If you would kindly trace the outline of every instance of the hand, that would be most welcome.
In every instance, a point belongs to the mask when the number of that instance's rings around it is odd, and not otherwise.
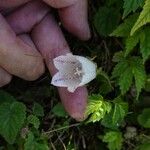
[[[0,82],[0,86],[4,86],[11,81],[12,75],[14,75],[26,80],[33,80],[37,79],[40,75],[44,73],[44,60],[51,74],[54,75],[57,71],[53,64],[53,58],[70,52],[69,46],[68,45],[58,24],[55,19],[52,15],[52,9],[49,7],[51,6],[58,9],[59,16],[61,21],[63,25],[68,31],[76,36],[82,40],[87,40],[90,36],[90,32],[87,20],[87,0],[23,0],[7,0],[3,1],[0,1],[0,12],[1,10],[0,19]],[[87,101],[87,91],[85,87],[82,87],[77,89],[74,93],[70,93],[64,88],[59,88],[59,93],[63,104],[65,108],[70,115],[77,120],[81,120],[84,119],[84,113]]]

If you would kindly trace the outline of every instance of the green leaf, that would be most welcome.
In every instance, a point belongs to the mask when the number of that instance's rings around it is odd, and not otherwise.
[[[52,112],[58,117],[66,117],[67,115],[66,111],[65,110],[61,103],[59,103],[53,107]]]
[[[6,92],[2,90],[0,90],[0,104],[1,104],[5,102],[11,103],[17,100],[13,97],[13,96]]]
[[[144,7],[143,8],[142,12],[141,12],[139,17],[132,29],[130,34],[133,35],[135,32],[136,31],[141,27],[146,24],[149,23],[150,23],[150,0],[146,0],[145,3]]]
[[[123,95],[128,91],[132,84],[133,76],[132,72],[132,68],[126,68],[122,74],[120,76],[119,80],[119,84],[122,95]]]
[[[136,98],[138,99],[140,93],[143,87],[144,89],[145,85],[146,79],[146,74],[145,69],[143,63],[143,61],[138,57],[133,57],[131,58],[132,60],[132,72],[134,76],[136,89],[137,93],[137,97]]]
[[[27,118],[28,123],[33,125],[34,127],[34,128],[38,129],[40,125],[40,121],[39,120],[36,116],[32,115],[29,115]]]
[[[149,28],[145,28],[140,36],[140,51],[142,54],[142,55],[144,62],[149,58],[150,54],[150,35],[149,37],[150,33],[150,28],[148,27]]]
[[[112,61],[115,62],[119,62],[123,60],[124,60],[124,55],[123,51],[118,51],[120,52],[116,52],[113,57]]]
[[[125,18],[129,13],[134,12],[141,6],[143,5],[144,0],[124,0],[124,4],[123,8],[124,8],[123,18]]]
[[[115,28],[117,25],[119,21],[119,18],[120,14],[118,10],[113,8],[102,7],[101,6],[94,17],[94,25],[97,31],[100,35],[106,36],[110,34]]]
[[[109,128],[113,129],[117,129],[120,125],[122,122],[124,118],[127,114],[128,110],[128,103],[125,102],[119,97],[114,100],[113,101],[113,106],[109,114],[106,114],[102,121],[102,125]]]
[[[100,87],[99,93],[101,94],[105,94],[104,95],[112,91],[113,88],[112,87],[111,82],[107,74],[103,71],[102,70],[100,67],[97,72],[97,82],[99,83]]]
[[[15,140],[18,133],[23,125],[24,121],[26,117],[26,108],[24,104],[19,102],[15,102],[11,103],[4,103],[1,105],[0,106],[0,133],[5,139],[8,143],[13,144]]]
[[[110,36],[121,37],[126,37],[130,35],[130,32],[137,19],[139,14],[135,14],[130,16],[126,19],[125,20],[125,21],[117,27],[118,28],[114,30],[110,35]]]
[[[136,96],[137,100],[142,88],[144,88],[146,79],[146,75],[142,59],[141,59],[138,57],[128,57],[130,58],[125,58],[123,59],[119,62],[118,63],[115,67],[112,73],[112,77],[115,78],[119,79],[119,83],[118,83],[120,87],[121,93],[124,94],[128,91],[131,85],[132,78],[133,78],[134,76],[136,89],[137,93],[137,98]]]
[[[111,103],[104,101],[103,97],[100,95],[92,95],[89,97],[89,101],[86,111],[86,115],[89,116],[90,116],[88,122],[93,122],[100,121],[103,117],[104,119],[105,114],[109,113],[111,110]]]
[[[150,150],[150,143],[145,143],[141,144],[139,147],[138,145],[138,150]]]
[[[132,51],[134,47],[138,44],[140,40],[141,32],[137,32],[132,36],[127,37],[125,44],[125,57]]]
[[[127,103],[123,102],[121,103],[115,103],[115,104],[112,114],[112,118],[113,124],[117,124],[118,123],[119,124],[124,118],[126,114],[126,108],[123,107],[127,107]]]
[[[148,74],[147,77],[145,86],[145,90],[146,92],[150,92],[150,74]]]
[[[146,128],[150,128],[150,108],[147,108],[143,110],[142,115],[141,113],[138,117],[138,121],[140,125]]]
[[[24,147],[25,150],[49,150],[49,148],[46,142],[45,142],[41,140],[36,139],[33,134],[32,132],[29,132],[28,136],[25,142]]]
[[[112,77],[115,78],[121,76],[124,71],[127,70],[128,70],[128,63],[124,60],[122,60],[119,62],[118,63],[114,68],[112,73]]]
[[[109,143],[108,144],[108,146],[109,150],[121,150],[122,146],[123,138],[121,132],[114,131],[110,131],[106,133],[103,138],[103,142]]]
[[[33,108],[33,114],[39,117],[43,117],[44,116],[44,112],[43,107],[39,104],[35,102]]]

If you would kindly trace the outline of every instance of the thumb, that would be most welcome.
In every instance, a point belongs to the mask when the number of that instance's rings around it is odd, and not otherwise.
[[[75,3],[77,0],[42,0],[51,6],[55,8],[59,8],[66,7]]]

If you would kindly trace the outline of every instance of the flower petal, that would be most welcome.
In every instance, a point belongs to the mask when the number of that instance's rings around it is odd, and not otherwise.
[[[74,92],[77,87],[78,87],[80,83],[82,78],[80,76],[72,74],[65,74],[61,72],[57,72],[53,77],[51,83],[52,84],[55,86],[62,87],[68,87],[68,91],[73,92]]]
[[[80,56],[76,56],[76,59],[80,62],[82,66],[82,70],[84,73],[82,77],[82,80],[80,84],[78,85],[81,86],[82,86],[86,84],[92,80],[96,77],[96,69],[97,67],[95,63],[88,59],[84,57]]]
[[[75,56],[70,53],[67,53],[69,54],[59,56],[57,57],[53,60],[54,64],[54,65],[59,71],[67,73],[73,72],[73,69],[77,67],[79,65],[79,61],[77,60]]]

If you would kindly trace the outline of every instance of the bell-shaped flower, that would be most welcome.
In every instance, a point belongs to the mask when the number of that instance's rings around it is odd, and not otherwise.
[[[67,87],[68,91],[70,92],[74,92],[77,88],[86,84],[92,80],[96,77],[96,64],[92,62],[92,61],[86,58],[81,56],[73,55],[71,53],[67,53],[69,54],[59,56],[53,59],[54,66],[55,66],[58,71],[53,77],[51,83],[52,84],[55,86],[62,87]]]

